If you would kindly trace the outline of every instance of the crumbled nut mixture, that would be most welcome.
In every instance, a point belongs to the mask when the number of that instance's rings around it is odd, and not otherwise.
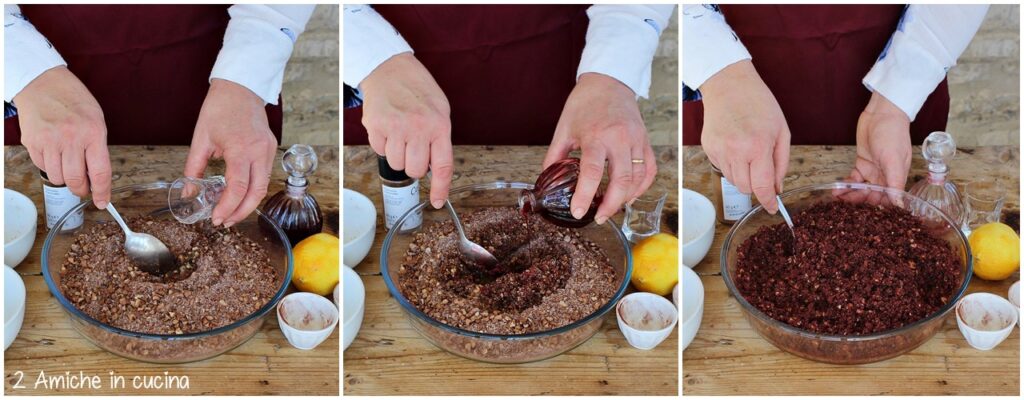
[[[99,223],[78,234],[71,245],[61,270],[60,289],[73,305],[95,319],[115,327],[135,332],[154,334],[179,334],[200,332],[231,324],[253,313],[272,299],[280,281],[266,251],[259,244],[233,229],[215,229],[208,222],[190,225],[147,217],[130,217],[125,221],[133,231],[151,234],[161,240],[178,259],[179,270],[164,276],[155,276],[139,270],[124,253],[124,234],[115,222]]]
[[[816,204],[793,215],[796,239],[792,248],[792,235],[784,223],[763,227],[741,244],[737,257],[736,285],[740,293],[755,307],[776,320],[813,332],[844,335],[864,335],[899,328],[930,316],[950,301],[960,281],[960,260],[948,243],[927,230],[922,221],[901,208],[877,206],[836,201]]]
[[[552,225],[535,214],[521,215],[515,208],[481,208],[466,213],[461,217],[467,237],[491,251],[500,261],[499,267],[487,270],[464,259],[458,248],[458,237],[451,220],[427,226],[417,233],[407,252],[399,273],[398,285],[401,292],[418,309],[441,322],[471,331],[495,334],[519,334],[543,331],[564,326],[588,316],[610,300],[616,292],[616,274],[606,254],[595,244],[581,237],[577,231]]]

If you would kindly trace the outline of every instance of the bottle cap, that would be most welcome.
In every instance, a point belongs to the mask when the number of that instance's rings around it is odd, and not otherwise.
[[[52,183],[49,178],[46,172],[40,169],[39,172],[40,177],[49,185],[53,187],[61,188],[62,187],[66,187],[66,185],[65,184],[57,185]]]
[[[391,168],[387,160],[384,156],[378,155],[378,167],[381,178],[391,181],[405,181],[411,178],[403,171],[398,171]]]
[[[956,153],[956,147],[954,139],[950,134],[940,131],[934,131],[924,141],[922,148],[923,156],[928,163],[929,172],[943,174],[947,172],[948,168],[947,164],[953,159]]]
[[[287,182],[292,186],[305,186],[307,183],[307,176],[311,175],[317,167],[318,161],[316,154],[312,147],[304,144],[294,144],[285,153],[282,159],[282,164],[284,169],[289,175]]]

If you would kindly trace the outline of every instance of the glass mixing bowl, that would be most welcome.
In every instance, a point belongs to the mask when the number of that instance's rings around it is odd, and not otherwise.
[[[402,227],[405,219],[417,211],[423,211],[423,224],[417,228],[402,230],[395,228],[390,230],[384,240],[380,260],[382,274],[389,291],[406,313],[412,326],[422,335],[437,346],[451,353],[474,360],[497,363],[521,363],[541,360],[561,354],[581,344],[594,335],[601,327],[605,314],[612,310],[628,287],[632,269],[631,253],[628,243],[616,224],[609,220],[604,226],[592,224],[578,230],[581,235],[598,245],[609,258],[616,274],[616,294],[593,313],[580,320],[559,328],[535,333],[512,335],[497,335],[469,331],[440,322],[417,309],[405,298],[397,287],[398,273],[409,246],[415,235],[423,227],[451,219],[446,209],[435,210],[428,202],[422,202],[403,215],[393,226]],[[466,213],[475,208],[516,206],[521,189],[532,189],[533,184],[500,181],[491,183],[464,186],[451,190],[449,198],[458,213]]]
[[[74,328],[96,345],[117,355],[141,361],[157,363],[183,363],[211,358],[237,347],[253,336],[261,327],[266,314],[272,310],[288,289],[293,268],[291,247],[285,234],[274,221],[257,211],[233,227],[258,243],[263,243],[279,279],[275,296],[255,312],[232,324],[208,331],[176,335],[147,334],[119,329],[96,320],[75,307],[60,291],[61,269],[69,248],[77,234],[100,222],[115,223],[107,211],[96,208],[89,199],[66,213],[48,233],[42,251],[42,272],[51,293],[67,313]],[[167,192],[171,183],[157,182],[156,183],[132,185],[113,189],[111,200],[122,216],[149,215],[162,219],[173,219],[168,210]],[[84,210],[84,223],[78,228],[62,230],[69,215],[78,210]]]
[[[770,215],[760,206],[753,209],[732,227],[724,242],[721,254],[722,275],[731,294],[739,303],[747,319],[755,331],[778,348],[807,359],[836,364],[858,364],[875,362],[895,357],[918,347],[934,335],[942,326],[947,316],[966,291],[972,272],[972,258],[966,237],[949,217],[927,202],[906,192],[874,185],[838,182],[797,188],[781,195],[787,209],[792,215],[816,203],[829,201],[866,202],[877,205],[901,207],[924,220],[927,228],[935,235],[947,241],[961,257],[960,283],[955,293],[946,304],[931,316],[897,329],[861,336],[846,336],[812,333],[773,319],[753,306],[739,293],[734,282],[736,267],[737,251],[742,243],[762,226],[783,223],[780,215]]]

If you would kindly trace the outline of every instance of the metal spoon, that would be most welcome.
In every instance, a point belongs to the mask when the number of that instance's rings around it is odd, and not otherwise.
[[[134,263],[142,270],[151,274],[162,275],[177,268],[176,260],[167,247],[157,238],[149,234],[132,232],[112,204],[108,203],[106,208],[123,230],[125,234],[125,252]]]
[[[452,218],[458,234],[460,238],[459,247],[462,254],[466,256],[477,265],[488,267],[492,267],[498,264],[498,260],[488,251],[478,244],[469,240],[465,235],[462,224],[453,207],[450,202],[446,199],[445,204]]]
[[[792,245],[793,249],[791,250],[795,250],[796,243],[796,239],[794,227],[792,220],[782,201],[781,196],[777,194],[776,198],[780,214],[782,216],[791,232],[793,239]]]

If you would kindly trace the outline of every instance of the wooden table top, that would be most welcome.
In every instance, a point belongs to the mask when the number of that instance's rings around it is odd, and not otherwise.
[[[361,276],[367,292],[365,315],[360,332],[351,346],[343,353],[344,395],[416,395],[463,394],[484,395],[513,394],[580,395],[589,394],[676,395],[678,391],[678,331],[653,350],[643,351],[630,347],[618,329],[614,315],[609,313],[598,333],[582,345],[564,354],[544,361],[515,365],[497,365],[468,360],[448,353],[435,346],[414,331],[400,307],[391,297],[381,277],[378,258],[385,233],[383,223],[378,221],[378,231],[370,255],[355,269]],[[503,146],[497,147],[455,146],[455,174],[452,187],[501,179],[532,182],[539,173],[546,147]],[[344,187],[363,193],[380,205],[381,193],[375,153],[368,146],[344,146],[345,167]],[[678,210],[678,150],[675,145],[655,149],[660,170],[654,187],[669,193],[665,209]],[[421,197],[426,198],[428,182],[422,182]]]
[[[714,244],[704,260],[694,268],[705,286],[705,308],[701,327],[694,341],[683,353],[683,389],[685,395],[857,395],[876,394],[899,395],[1020,395],[1020,329],[1015,329],[1009,338],[992,351],[978,351],[969,346],[957,328],[956,320],[951,314],[940,331],[931,339],[917,349],[896,358],[872,364],[853,366],[839,366],[809,361],[779,350],[754,332],[744,317],[738,303],[729,294],[720,273],[719,254],[728,226],[717,223]],[[961,148],[950,167],[950,178],[959,184],[981,177],[996,177],[1008,187],[1004,211],[1019,211],[1019,151],[1017,146]],[[794,188],[811,184],[832,182],[845,177],[851,169],[855,158],[855,147],[794,146],[785,187]],[[711,197],[714,179],[708,168],[707,158],[699,147],[685,146],[684,151],[684,186]],[[987,282],[973,277],[968,292],[990,292],[1005,297],[1010,284],[1020,279],[1019,274],[1000,282]],[[915,176],[927,174],[926,164],[915,147],[910,176],[913,182]]]
[[[25,149],[20,146],[5,146],[4,186],[22,193],[33,199],[41,213],[33,250],[16,269],[26,283],[27,305],[23,326],[13,345],[4,352],[5,395],[48,394],[159,394],[168,395],[191,394],[222,395],[337,395],[339,391],[339,328],[315,350],[305,351],[293,348],[283,336],[273,314],[268,314],[262,327],[253,338],[237,348],[212,359],[187,364],[163,365],[139,362],[123,358],[96,347],[72,328],[68,317],[50,293],[41,274],[40,254],[47,231],[42,207],[41,180]],[[180,176],[188,150],[186,146],[110,146],[114,187],[162,180],[170,181]],[[338,195],[339,171],[337,146],[314,146],[319,158],[319,167],[311,179],[310,190],[320,203],[325,219],[325,231],[337,235],[339,200]],[[102,380],[101,389],[49,389],[34,386],[41,371],[50,376],[65,374],[99,376]],[[131,389],[133,377],[162,377],[165,371],[171,376],[189,376],[189,389]],[[280,167],[280,158],[286,148],[279,151],[269,192],[274,193],[283,188],[286,175]],[[112,390],[108,381],[111,373],[125,377],[128,389]],[[211,162],[209,172],[223,173],[223,162]],[[19,371],[24,375],[19,389],[13,388],[20,378]]]

